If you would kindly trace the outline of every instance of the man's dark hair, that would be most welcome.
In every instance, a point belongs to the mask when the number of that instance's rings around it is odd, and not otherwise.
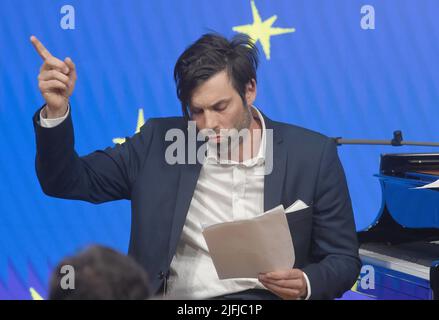
[[[145,270],[130,257],[120,253],[110,248],[99,246],[92,246],[87,249],[72,257],[66,258],[59,263],[51,277],[50,283],[49,300],[128,300],[147,299],[149,296],[149,289],[148,278]],[[62,278],[68,275],[68,273],[61,273],[61,268],[67,265],[73,267],[74,273],[74,289],[62,288],[61,285]]]
[[[218,34],[209,33],[204,35],[184,51],[177,60],[174,70],[174,77],[177,89],[177,95],[181,103],[183,114],[187,120],[189,116],[188,108],[193,91],[201,84],[219,72],[226,70],[233,86],[236,90],[245,104],[245,92],[246,86],[253,78],[256,82],[256,72],[258,64],[258,51],[255,45],[247,35],[239,34],[233,37],[230,41]]]

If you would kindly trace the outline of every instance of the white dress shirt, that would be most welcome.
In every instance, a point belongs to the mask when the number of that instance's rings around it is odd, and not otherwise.
[[[215,153],[207,147],[207,156],[200,173],[177,249],[171,264],[169,278],[167,284],[167,295],[171,297],[180,298],[201,299],[224,295],[255,288],[266,289],[256,278],[240,278],[220,280],[208,251],[207,245],[202,234],[202,225],[210,225],[216,223],[245,219],[256,217],[264,212],[264,180],[265,158],[266,130],[264,119],[258,110],[254,106],[252,109],[253,115],[259,119],[262,129],[261,143],[256,157],[241,162],[229,161],[225,164],[222,158],[219,162]],[[58,125],[68,116],[69,108],[63,117],[54,119],[45,119],[40,112],[40,122],[41,126],[50,128]],[[307,300],[311,294],[311,289],[308,277],[304,274],[307,285]]]

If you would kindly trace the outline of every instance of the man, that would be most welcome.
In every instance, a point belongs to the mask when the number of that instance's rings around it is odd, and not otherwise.
[[[132,206],[132,221],[129,253],[150,273],[152,292],[163,290],[172,295],[194,298],[331,299],[340,296],[356,282],[360,267],[354,220],[345,177],[333,140],[322,135],[299,127],[270,120],[253,106],[257,94],[256,75],[258,60],[256,47],[245,36],[237,36],[230,41],[217,34],[208,34],[203,36],[183,52],[176,63],[174,74],[184,117],[150,119],[137,134],[123,144],[81,157],[75,153],[72,120],[69,103],[76,81],[75,65],[69,57],[62,61],[52,56],[34,36],[30,39],[44,61],[39,76],[39,87],[47,103],[33,115],[37,146],[36,164],[37,174],[43,191],[50,196],[83,200],[96,203],[120,199],[130,199]],[[309,208],[287,216],[295,248],[295,265],[285,270],[276,270],[260,275],[259,279],[235,279],[219,280],[201,232],[201,225],[253,217],[280,204],[286,208],[298,199],[306,203]],[[198,131],[207,132],[207,153],[201,162],[190,163],[189,147],[183,163],[169,164],[166,154],[171,142],[166,137],[170,130],[180,129],[190,139],[188,120],[194,120]],[[250,134],[239,136],[230,134],[225,129],[247,130]],[[272,160],[268,155],[267,149],[272,149]],[[267,139],[272,131],[272,139]]]
[[[89,247],[75,255],[64,259],[59,263],[52,275],[50,282],[49,299],[52,300],[143,300],[149,298],[149,286],[148,277],[145,270],[132,258],[122,254],[110,248],[96,245]],[[74,272],[71,282],[66,283],[67,287],[63,287],[63,278],[73,274],[69,272]],[[69,273],[62,270],[66,267],[74,268],[71,270],[67,269]]]

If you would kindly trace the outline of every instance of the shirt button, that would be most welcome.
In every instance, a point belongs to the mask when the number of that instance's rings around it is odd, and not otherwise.
[[[163,280],[165,277],[165,273],[162,271],[161,270],[158,274],[158,278],[161,280]]]

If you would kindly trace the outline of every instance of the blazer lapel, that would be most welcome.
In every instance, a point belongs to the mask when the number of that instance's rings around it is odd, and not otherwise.
[[[188,164],[180,165],[180,176],[178,185],[176,191],[176,204],[174,210],[174,216],[172,225],[169,249],[169,259],[172,259],[175,252],[178,241],[179,241],[189,208],[197,183],[202,166],[197,160],[195,164]],[[202,142],[197,142],[197,146],[196,151],[201,146]]]
[[[267,211],[281,204],[283,187],[286,173],[287,151],[284,146],[280,128],[263,114],[264,119],[267,130],[273,130],[272,141],[267,140],[266,146],[266,167],[269,160],[267,156],[270,157],[270,148],[272,148],[272,161],[273,166],[270,174],[264,176],[264,210]]]

